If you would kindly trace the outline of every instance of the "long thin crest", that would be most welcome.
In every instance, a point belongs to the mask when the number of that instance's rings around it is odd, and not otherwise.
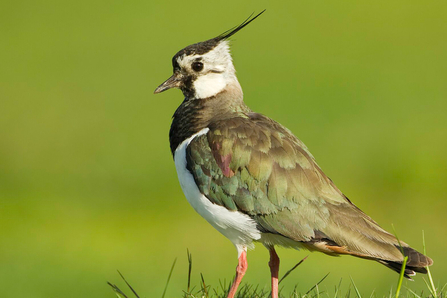
[[[196,43],[188,46],[181,50],[175,54],[172,60],[172,65],[173,63],[174,70],[179,69],[178,62],[178,58],[183,56],[194,55],[202,55],[212,50],[221,42],[227,39],[242,29],[258,17],[265,12],[265,9],[252,18],[253,13],[245,20],[239,25],[221,34],[214,38],[201,42]]]
[[[216,37],[214,40],[219,41],[227,39],[242,29],[249,24],[266,11],[266,9],[264,9],[264,10],[257,14],[256,16],[252,17],[253,13],[245,20],[239,25],[228,30]]]

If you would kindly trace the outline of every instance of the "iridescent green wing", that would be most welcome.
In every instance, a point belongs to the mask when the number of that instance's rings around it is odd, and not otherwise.
[[[249,118],[233,118],[212,123],[207,134],[193,140],[187,148],[187,165],[202,193],[211,201],[230,210],[243,212],[256,220],[265,231],[282,234],[294,240],[309,241],[314,235],[314,230],[321,228],[326,224],[328,215],[327,202],[334,204],[346,204],[346,199],[322,172],[305,146],[286,129],[277,123],[259,114],[251,114]]]
[[[187,167],[192,174],[201,192],[212,202],[231,210],[245,213],[255,220],[262,231],[281,235],[296,241],[305,242],[320,249],[316,244],[322,244],[337,247],[337,253],[356,254],[360,256],[385,257],[389,259],[401,259],[400,252],[393,247],[397,243],[394,237],[382,229],[371,219],[350,202],[321,170],[303,143],[284,127],[263,115],[252,113],[245,118],[239,117],[214,122],[210,124],[208,133],[193,140],[187,148]]]

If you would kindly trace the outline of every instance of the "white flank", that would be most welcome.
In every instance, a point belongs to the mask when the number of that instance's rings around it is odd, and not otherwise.
[[[192,175],[186,167],[187,163],[186,158],[186,148],[195,137],[205,134],[210,130],[205,128],[184,141],[176,148],[174,155],[174,159],[179,181],[182,189],[187,199],[193,208],[215,228],[232,242],[238,250],[238,258],[242,252],[253,246],[252,241],[261,239],[261,233],[256,227],[256,222],[248,216],[237,211],[231,211],[221,206],[214,204],[203,195],[198,188]]]

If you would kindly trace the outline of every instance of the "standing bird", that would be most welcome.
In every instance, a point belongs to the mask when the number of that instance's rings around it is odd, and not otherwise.
[[[434,263],[430,258],[418,252],[405,243],[399,241],[353,204],[322,171],[305,145],[285,127],[264,115],[253,112],[244,103],[242,89],[237,79],[229,50],[228,39],[263,13],[250,17],[238,26],[214,38],[188,46],[177,53],[172,59],[173,75],[156,89],[154,93],[159,93],[172,88],[180,88],[185,98],[174,114],[169,136],[171,151],[173,155],[180,185],[188,201],[197,212],[236,246],[239,260],[235,277],[227,297],[233,298],[247,269],[247,249],[253,247],[253,241],[260,242],[270,251],[272,298],[278,298],[278,281],[279,259],[274,249],[275,245],[291,248],[305,248],[312,251],[319,251],[329,255],[348,255],[376,261],[398,272],[401,268],[404,256],[408,257],[405,272],[407,279],[416,272],[427,273],[426,267]]]

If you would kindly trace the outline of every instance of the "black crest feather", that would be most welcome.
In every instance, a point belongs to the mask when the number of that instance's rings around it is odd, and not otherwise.
[[[214,38],[217,41],[219,41],[227,39],[242,29],[266,11],[266,9],[264,9],[264,10],[257,14],[256,16],[252,17],[254,13],[253,13],[245,20],[239,25],[228,30],[218,36]]]
[[[206,53],[210,51],[216,47],[220,42],[227,39],[242,29],[258,17],[265,12],[265,9],[252,18],[253,13],[245,20],[239,25],[228,30],[216,37],[208,40],[190,45],[181,50],[173,56],[172,63],[175,71],[178,67],[177,58],[184,55],[192,55],[196,54],[201,55]]]

